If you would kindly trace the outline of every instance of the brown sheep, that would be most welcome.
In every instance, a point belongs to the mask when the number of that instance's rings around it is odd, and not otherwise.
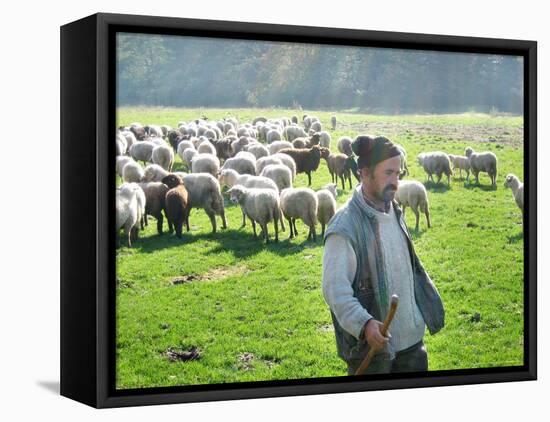
[[[315,145],[310,149],[306,148],[300,149],[285,148],[278,152],[284,153],[292,157],[296,164],[296,173],[306,173],[308,177],[308,186],[311,186],[311,172],[316,171],[319,165],[321,158],[327,158],[331,152],[328,149]]]
[[[162,183],[168,186],[169,190],[166,194],[165,205],[166,214],[170,231],[171,233],[173,224],[177,238],[182,238],[182,228],[184,223],[188,225],[189,210],[188,205],[188,194],[182,180],[178,175],[170,174],[162,179]]]
[[[342,185],[342,189],[345,190],[345,179],[349,180],[349,185],[350,191],[352,188],[351,173],[351,169],[349,163],[349,158],[346,154],[338,153],[330,153],[330,155],[324,159],[326,159],[328,169],[333,183],[338,183],[338,178],[340,178]]]
[[[151,215],[157,219],[157,231],[160,236],[163,232],[163,213],[166,215],[165,205],[166,195],[169,189],[163,182],[150,182],[148,183],[141,183],[139,184],[145,194],[146,199],[145,214],[144,218],[146,226],[148,225],[147,216]]]

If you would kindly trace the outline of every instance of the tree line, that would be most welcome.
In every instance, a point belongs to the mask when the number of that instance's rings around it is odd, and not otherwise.
[[[135,34],[117,34],[117,102],[118,106],[131,105],[190,107],[273,107],[338,110],[351,109],[372,113],[447,113],[473,111],[488,112],[494,111],[521,114],[523,109],[523,61],[521,57],[496,55],[326,45]]]

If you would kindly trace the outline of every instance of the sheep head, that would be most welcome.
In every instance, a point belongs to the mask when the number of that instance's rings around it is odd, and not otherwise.
[[[325,158],[323,159],[328,159],[328,158],[330,155],[330,151],[329,149],[324,147],[320,147],[319,149],[320,153],[320,157]]]
[[[231,202],[235,203],[239,203],[242,199],[246,193],[246,189],[244,186],[240,185],[235,185],[230,189],[226,192],[230,195],[230,198]]]
[[[469,158],[473,153],[474,152],[472,148],[468,147],[465,150],[465,155]]]
[[[166,185],[171,189],[177,186],[182,185],[183,185],[183,181],[178,175],[174,174],[169,174],[162,179],[161,182]]]

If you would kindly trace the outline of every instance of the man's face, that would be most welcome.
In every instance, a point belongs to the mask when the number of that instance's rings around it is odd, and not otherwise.
[[[372,172],[367,168],[363,168],[360,170],[361,174],[361,181],[368,195],[379,201],[386,202],[393,200],[396,191],[398,187],[401,159],[399,155],[383,161],[377,164]]]

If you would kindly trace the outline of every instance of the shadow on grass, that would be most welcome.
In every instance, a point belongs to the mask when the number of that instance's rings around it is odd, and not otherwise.
[[[516,243],[522,240],[523,240],[524,236],[523,232],[519,232],[519,233],[507,237],[508,241],[508,243]]]
[[[428,181],[424,182],[424,186],[425,186],[427,190],[433,193],[443,193],[451,189],[450,188],[444,181],[437,183],[433,182],[428,180]]]
[[[478,183],[473,182],[467,183],[469,182],[464,182],[464,188],[469,189],[473,189],[477,188],[483,191],[489,192],[491,191],[495,191],[496,189],[497,188],[490,185],[482,185]]]
[[[257,254],[265,250],[275,253],[280,256],[294,255],[309,247],[315,247],[323,243],[319,235],[316,242],[304,240],[298,244],[295,238],[292,242],[288,238],[289,228],[285,232],[279,231],[279,242],[274,242],[274,230],[272,224],[269,228],[269,242],[267,246],[260,237],[260,230],[257,226],[258,237],[254,238],[250,224],[244,228],[238,229],[232,228],[220,229],[215,233],[201,233],[185,232],[180,240],[174,235],[166,232],[162,235],[155,235],[138,239],[134,244],[133,249],[140,253],[154,253],[158,251],[173,248],[180,248],[200,242],[209,242],[205,247],[210,255],[229,251],[237,258],[246,258]]]

